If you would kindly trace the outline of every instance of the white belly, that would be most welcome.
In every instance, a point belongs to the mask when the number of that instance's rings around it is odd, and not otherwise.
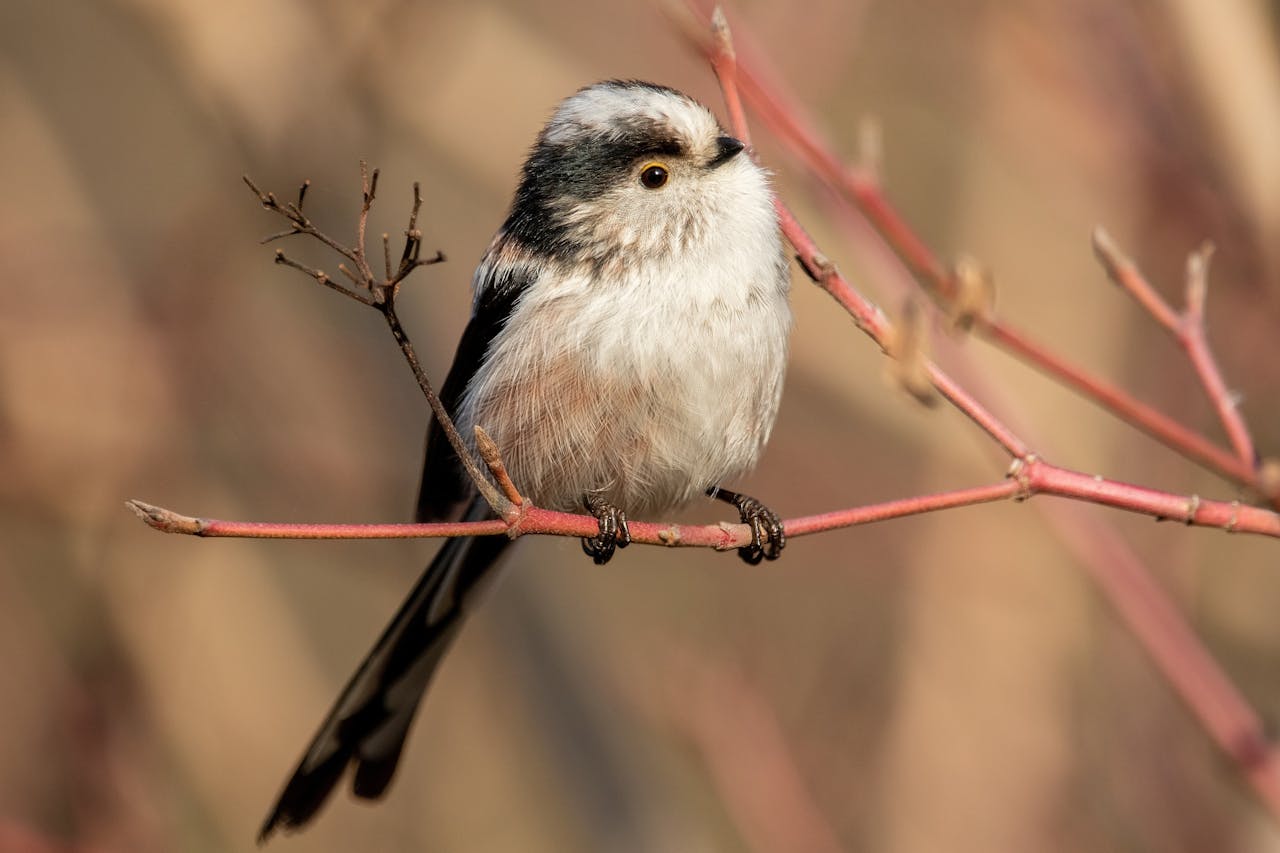
[[[648,274],[623,269],[620,276],[556,277],[529,287],[470,386],[459,414],[464,437],[479,423],[496,440],[517,487],[539,507],[580,510],[584,495],[592,491],[636,518],[663,512],[751,469],[770,433],[781,394],[790,319],[787,273],[775,237],[744,254],[692,264],[647,265]]]

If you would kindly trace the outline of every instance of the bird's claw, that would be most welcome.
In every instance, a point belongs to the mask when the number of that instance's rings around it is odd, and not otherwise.
[[[596,565],[604,565],[614,556],[616,548],[624,548],[631,543],[631,537],[625,513],[597,496],[587,495],[584,499],[585,508],[598,520],[599,530],[597,536],[581,539],[584,552],[591,557]]]
[[[749,545],[738,548],[739,557],[750,565],[757,565],[763,560],[777,560],[786,544],[785,531],[779,516],[755,498],[723,489],[712,489],[707,492],[712,496],[731,504],[739,510],[741,522],[750,526],[752,539]]]

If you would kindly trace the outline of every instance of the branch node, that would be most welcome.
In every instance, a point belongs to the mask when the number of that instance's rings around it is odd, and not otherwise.
[[[1224,526],[1224,531],[1228,533],[1235,533],[1238,522],[1239,511],[1241,507],[1239,499],[1231,501],[1231,506],[1232,511],[1227,523]]]
[[[1031,483],[1029,468],[1038,461],[1034,454],[1029,454],[1024,457],[1015,457],[1012,461],[1006,474],[1006,478],[1015,480],[1019,487],[1019,492],[1012,497],[1015,502],[1023,502],[1034,496],[1034,490]]]
[[[890,357],[886,367],[887,379],[904,390],[923,405],[932,406],[937,403],[937,396],[930,373],[928,317],[923,307],[915,298],[906,300],[900,321],[889,328],[885,341],[885,348]]]
[[[810,257],[802,253],[796,255],[796,259],[804,271],[815,284],[824,285],[836,274],[836,266],[827,256],[815,251]]]
[[[726,551],[733,550],[740,546],[736,543],[735,530],[736,525],[726,521],[722,521],[718,523],[719,528],[726,534],[726,538],[723,542],[717,543],[713,546],[716,551]]]
[[[1201,502],[1200,496],[1196,494],[1192,494],[1188,499],[1183,522],[1186,526],[1192,526],[1195,522],[1196,516],[1200,508]]]
[[[973,256],[961,254],[953,265],[952,278],[954,286],[950,295],[945,301],[948,317],[953,328],[963,331],[969,331],[977,321],[988,319],[994,306],[995,296],[994,279],[989,269]]]

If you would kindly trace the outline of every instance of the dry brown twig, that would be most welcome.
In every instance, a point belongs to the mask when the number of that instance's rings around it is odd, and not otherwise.
[[[368,219],[376,194],[379,170],[370,171],[366,162],[360,161],[362,201],[358,217],[354,245],[347,246],[318,229],[304,213],[303,207],[310,181],[301,184],[296,202],[281,203],[274,193],[262,190],[246,175],[243,180],[265,208],[292,223],[290,228],[264,238],[264,244],[297,234],[313,238],[348,260],[352,266],[340,263],[338,269],[351,284],[343,284],[319,269],[310,267],[290,258],[281,250],[276,251],[275,262],[299,270],[321,284],[381,313],[414,374],[419,386],[469,476],[495,513],[505,518],[519,502],[511,502],[484,477],[426,376],[395,311],[395,301],[404,280],[418,268],[443,262],[445,255],[439,251],[431,258],[421,259],[422,234],[417,225],[422,199],[419,183],[413,183],[413,203],[405,233],[405,241],[398,267],[392,268],[389,234],[382,234],[384,275],[380,278],[373,273],[366,255],[366,238]],[[138,511],[141,502],[131,502],[131,509]],[[155,514],[146,513],[144,520]]]

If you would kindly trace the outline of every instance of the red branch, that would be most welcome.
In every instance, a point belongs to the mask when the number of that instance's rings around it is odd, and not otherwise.
[[[1068,546],[1078,554],[1106,597],[1211,738],[1233,763],[1274,818],[1280,818],[1280,755],[1272,749],[1256,713],[1210,655],[1162,589],[1120,539],[1107,528],[1070,510],[1049,515]],[[1280,537],[1280,514],[1234,502],[1205,501],[1194,495],[1184,498],[1054,466],[1025,451],[1021,442],[964,394],[950,394],[951,388],[940,386],[938,390],[1016,457],[1009,474],[1028,496],[1037,493],[1052,494],[1199,525],[1215,526],[1230,531],[1240,530],[1242,521],[1262,525],[1258,532]],[[822,179],[862,193],[874,203],[868,217],[882,227],[882,233],[917,270],[938,283],[956,284],[950,276],[943,275],[931,252],[913,234],[883,197],[875,180],[849,187],[850,173],[826,154],[810,166]],[[779,199],[777,206],[783,230],[809,273],[851,313],[858,325],[885,348],[885,318],[843,280]],[[739,72],[723,18],[717,22],[715,39],[697,39],[711,60],[727,101],[736,100]],[[1195,304],[1203,302],[1203,270],[1189,274],[1189,282],[1200,279],[1189,294],[1189,320],[1179,327],[1198,325]],[[792,128],[793,141],[807,138],[789,112],[769,103],[779,127]],[[812,142],[811,151],[823,155],[821,147]],[[734,123],[735,134],[746,130]]]
[[[1237,462],[1252,474],[1256,473],[1257,460],[1253,442],[1233,395],[1226,386],[1217,364],[1210,351],[1206,333],[1204,312],[1207,293],[1208,262],[1212,254],[1212,246],[1208,244],[1188,256],[1185,289],[1186,309],[1180,314],[1172,308],[1149,283],[1135,264],[1120,252],[1105,231],[1097,229],[1093,236],[1095,251],[1111,279],[1130,294],[1174,339],[1185,351],[1235,450]]]
[[[690,4],[694,20],[675,17],[671,19],[719,72],[716,62],[733,62],[735,101],[739,90],[777,137],[813,173],[850,200],[917,278],[944,303],[954,302],[959,294],[959,283],[905,219],[884,192],[879,176],[872,169],[848,167],[800,116],[798,107],[755,73],[751,63],[737,64],[736,52],[722,59],[724,37],[713,28],[711,37],[701,22],[706,19]],[[1070,362],[991,313],[989,308],[973,317],[973,328],[983,337],[996,344],[1184,456],[1265,497],[1275,507],[1280,509],[1280,488],[1263,481],[1252,455],[1242,451],[1251,445],[1230,394],[1226,393],[1206,345],[1196,344],[1195,351],[1183,342],[1223,421],[1237,453],[1227,452],[1200,434],[1136,398],[1124,390]],[[736,133],[741,132],[731,109],[730,118]],[[1162,325],[1167,317],[1152,313]],[[1139,300],[1150,312],[1152,304]]]
[[[284,539],[352,539],[441,538],[506,534],[513,537],[528,534],[538,534],[589,537],[598,534],[598,521],[590,516],[558,512],[531,506],[526,500],[510,518],[474,522],[402,524],[339,524],[244,522],[186,516],[133,499],[125,504],[146,523],[161,532],[210,537]],[[911,498],[793,519],[783,523],[788,537],[808,535],[836,529],[953,508],[1019,497],[1026,487],[1011,479],[995,484]],[[731,551],[751,542],[750,528],[745,524],[685,525],[630,521],[632,542],[673,547],[708,547]]]

